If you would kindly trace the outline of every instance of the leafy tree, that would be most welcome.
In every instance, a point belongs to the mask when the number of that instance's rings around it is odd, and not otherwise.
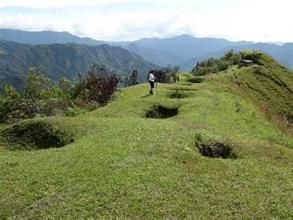
[[[13,122],[21,119],[32,118],[36,116],[67,115],[75,115],[81,111],[77,106],[90,108],[106,104],[112,97],[117,88],[119,80],[116,75],[103,66],[94,65],[90,69],[87,76],[84,78],[79,74],[79,83],[74,84],[69,80],[65,78],[61,79],[58,83],[52,83],[45,75],[42,68],[30,68],[24,87],[24,93],[19,93],[12,85],[6,85],[3,89],[2,95],[0,101],[0,122]],[[79,111],[75,111],[76,108]]]
[[[127,86],[130,86],[135,85],[139,83],[138,80],[138,73],[137,69],[133,69],[131,74],[130,75],[127,80]]]
[[[239,64],[243,57],[242,57],[240,53],[235,53],[233,50],[229,50],[223,57],[218,59],[212,58],[207,59],[200,62],[197,62],[196,66],[193,68],[192,72],[194,75],[198,75],[200,76],[209,74],[214,73],[220,72],[226,70],[231,66],[235,65],[239,65]]]
[[[6,84],[5,86],[4,84],[3,94],[3,98],[7,100],[18,100],[21,96],[21,94],[10,84]]]
[[[43,69],[40,67],[32,67],[34,68],[30,68],[27,79],[26,79],[25,83],[24,94],[25,98],[35,100],[33,101],[47,97],[49,92],[51,88],[51,85],[49,80],[44,73]]]
[[[84,80],[80,75],[80,80],[78,84],[76,85],[75,90],[74,97],[78,98],[87,103],[94,103],[102,105],[106,104],[112,97],[117,88],[119,81],[118,77],[103,66],[95,65],[93,65],[88,72],[88,74]]]
[[[164,83],[172,83],[178,81],[178,74],[179,68],[180,67],[176,66],[169,65],[165,68],[153,70],[155,77],[157,82]]]
[[[16,110],[18,106],[19,100],[20,102],[21,95],[12,85],[8,84],[4,86],[3,91],[2,97],[0,100],[0,123],[7,121],[10,116],[9,113]]]

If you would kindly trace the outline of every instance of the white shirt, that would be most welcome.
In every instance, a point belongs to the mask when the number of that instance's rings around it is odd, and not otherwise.
[[[155,80],[155,78],[153,74],[151,72],[149,75],[149,81],[154,82]]]

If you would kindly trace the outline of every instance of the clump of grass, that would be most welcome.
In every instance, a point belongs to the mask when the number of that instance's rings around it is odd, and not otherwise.
[[[11,149],[38,149],[57,148],[62,147],[73,142],[74,141],[72,136],[66,132],[62,130],[57,128],[48,122],[35,120],[33,121],[26,121],[12,126],[8,128],[3,131],[3,135],[5,139],[9,144]]]

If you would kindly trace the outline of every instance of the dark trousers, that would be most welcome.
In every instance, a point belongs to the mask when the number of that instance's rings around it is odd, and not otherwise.
[[[154,95],[153,94],[154,86],[154,82],[150,81],[149,80],[150,86],[150,94]]]

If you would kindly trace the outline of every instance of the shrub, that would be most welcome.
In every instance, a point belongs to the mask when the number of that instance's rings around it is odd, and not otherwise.
[[[220,72],[226,70],[230,67],[234,65],[238,65],[243,58],[241,53],[236,53],[232,50],[230,50],[222,57],[218,59],[212,58],[207,59],[200,62],[197,62],[196,66],[192,69],[192,72],[194,75],[201,76],[209,74],[214,73]]]
[[[179,81],[179,77],[178,70],[179,72],[179,67],[177,66],[168,65],[166,68],[156,69],[151,71],[154,75],[156,79],[156,82],[165,83],[175,83]]]
[[[135,85],[139,83],[138,78],[138,71],[135,69],[133,69],[131,73],[127,78],[126,76],[125,82],[125,86],[131,86]]]
[[[51,88],[50,80],[46,77],[42,68],[38,67],[33,67],[35,68],[30,68],[27,78],[25,82],[24,93],[24,97],[28,99],[35,100],[46,98],[48,97],[50,92]]]
[[[71,81],[65,78],[61,79],[58,83],[52,83],[45,75],[42,68],[32,68],[30,69],[25,82],[23,93],[18,93],[12,85],[6,85],[3,90],[2,98],[0,100],[0,123],[5,122],[14,122],[23,119],[32,118],[38,116],[67,115],[76,115],[79,111],[71,111],[70,109],[75,108],[77,105],[87,110],[94,110],[97,106],[106,104],[112,97],[117,88],[119,80],[112,72],[101,66],[94,65],[90,69],[86,78],[84,80],[80,75],[80,79],[78,83],[74,85]]]
[[[43,116],[47,116],[59,114],[63,114],[63,111],[68,107],[73,107],[72,92],[72,83],[68,80],[62,79],[58,84],[54,85],[50,81],[44,74],[41,68],[31,68],[28,74],[26,79],[23,93],[18,93],[13,86],[9,85],[5,85],[3,91],[2,97],[0,100],[0,122],[13,122],[17,121],[21,119],[25,119],[32,118],[38,115]]]
[[[76,85],[74,93],[74,97],[83,101],[87,103],[95,103],[101,105],[103,105],[107,103],[112,97],[117,88],[117,86],[119,82],[119,80],[116,75],[105,68],[97,65],[93,65],[90,69],[85,79],[83,79],[80,75],[79,83]]]
[[[17,92],[15,88],[11,85],[5,85],[3,89],[3,94],[1,99],[0,100],[0,123],[7,121],[11,116],[9,114],[14,111],[16,111],[21,100],[21,94]]]

